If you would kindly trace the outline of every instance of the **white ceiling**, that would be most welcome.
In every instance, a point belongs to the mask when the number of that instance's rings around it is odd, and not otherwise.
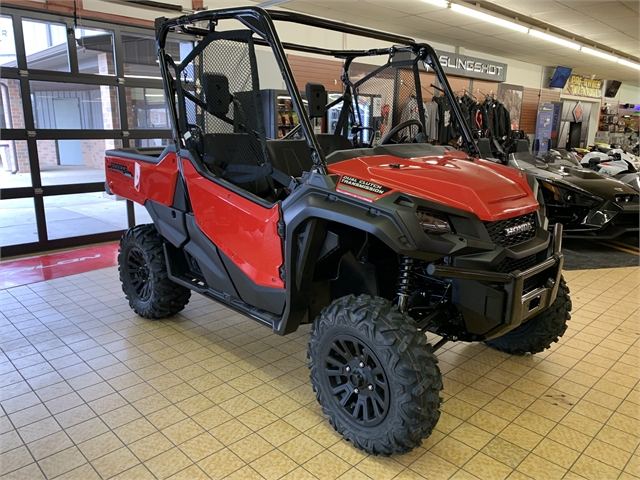
[[[625,66],[498,26],[417,0],[291,0],[277,6],[283,9],[295,11],[392,32],[447,45],[464,47],[469,50],[508,58],[544,66],[571,66],[575,72],[607,79],[615,79],[640,87],[640,71]],[[526,25],[543,26],[575,36],[578,43],[593,42],[632,57],[640,57],[639,33],[640,29],[640,2],[636,0],[477,0],[483,7],[497,9],[508,16],[516,17]],[[206,1],[208,8],[215,8],[216,1]]]

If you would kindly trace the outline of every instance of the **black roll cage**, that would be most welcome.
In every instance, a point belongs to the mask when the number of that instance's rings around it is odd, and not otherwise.
[[[284,51],[290,50],[329,56],[344,59],[343,78],[347,78],[350,63],[356,58],[387,54],[392,55],[400,51],[409,51],[429,65],[434,71],[448,100],[460,127],[469,153],[479,157],[479,150],[459,107],[435,51],[428,43],[417,43],[412,38],[378,31],[293,12],[275,11],[268,11],[258,7],[240,7],[218,10],[207,10],[171,19],[161,17],[155,20],[156,40],[159,61],[166,97],[173,98],[175,92],[171,91],[172,80],[167,63],[165,48],[168,33],[173,29],[188,34],[204,37],[214,31],[219,20],[232,19],[238,20],[259,37],[254,40],[255,44],[271,47],[292,100],[308,145],[311,151],[314,165],[319,173],[327,175],[326,160],[317,140]],[[280,41],[273,21],[289,22],[393,43],[392,47],[366,50],[334,50],[290,43]],[[172,120],[172,133],[177,146],[182,145],[175,102],[167,101],[168,107]],[[198,22],[208,22],[208,28],[194,27]]]

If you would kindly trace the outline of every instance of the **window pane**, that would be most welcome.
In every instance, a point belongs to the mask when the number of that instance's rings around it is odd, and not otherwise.
[[[20,81],[12,79],[0,79],[0,128],[4,128],[11,129],[11,128],[20,129],[25,128],[22,99],[20,85]]]
[[[56,239],[65,238],[116,231],[126,228],[126,204],[124,200],[119,201],[113,196],[102,193],[91,193],[48,196],[44,197],[45,215],[48,235],[49,239]]]
[[[123,32],[122,37],[124,56],[124,75],[132,77],[144,77],[161,78],[157,57],[155,38],[151,36]],[[193,48],[193,42],[180,41],[168,38],[166,46],[167,53],[170,53],[174,61],[182,60]]]
[[[28,68],[45,70],[69,72],[69,59],[67,45],[67,32],[66,25],[35,20],[23,19],[22,22],[26,56]]]
[[[0,66],[9,67],[17,67],[14,37],[12,18],[8,16],[0,16]]]
[[[163,139],[140,139],[130,140],[131,145],[137,148],[144,147],[164,147],[173,142],[169,139],[165,138]]]
[[[67,83],[31,81],[30,85],[35,125],[39,129],[100,129],[111,130],[120,128],[118,109],[117,91],[116,87]]]
[[[24,199],[0,200],[0,246],[17,245],[27,243],[37,242],[38,240],[34,203],[33,198],[26,198]]]
[[[155,89],[136,87],[132,88],[126,88],[127,111],[130,129],[150,129],[154,128],[163,129],[170,129],[169,113],[166,107],[164,92],[162,89]]]
[[[43,185],[54,185],[101,182],[105,181],[104,165],[105,151],[116,148],[121,148],[123,143],[119,140],[41,140],[37,141],[38,155],[42,181]]]
[[[111,31],[81,27],[75,30],[75,35],[77,48],[78,66],[79,73],[84,73],[106,75],[115,75],[114,59],[113,34]]]
[[[4,140],[0,139],[0,158],[2,165],[0,172],[0,188],[4,189],[9,188],[28,187],[32,186],[27,141],[18,141]]]

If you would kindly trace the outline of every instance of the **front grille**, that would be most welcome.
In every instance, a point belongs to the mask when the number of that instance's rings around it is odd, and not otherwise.
[[[495,222],[483,222],[491,239],[494,243],[504,247],[507,247],[521,243],[531,239],[535,236],[535,212]],[[515,227],[524,224],[531,224],[533,228],[529,230],[507,236],[505,230],[511,227]]]
[[[508,258],[503,259],[498,265],[497,271],[503,273],[508,273],[516,270],[523,271],[528,269],[536,264],[536,254],[520,259]]]
[[[515,270],[524,271],[532,267],[536,264],[536,254],[521,259],[507,258],[504,259],[498,264],[497,271],[503,273],[507,273],[515,271]],[[539,274],[524,280],[523,288],[523,292],[527,292],[537,287]]]
[[[640,218],[638,213],[618,213],[614,218],[612,223],[617,226],[629,228],[639,228]]]

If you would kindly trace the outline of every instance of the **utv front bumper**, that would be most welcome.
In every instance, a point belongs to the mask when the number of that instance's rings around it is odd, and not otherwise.
[[[461,313],[471,340],[486,340],[500,336],[517,327],[527,320],[549,308],[556,298],[561,275],[564,258],[561,252],[562,225],[558,223],[554,229],[553,243],[549,257],[542,262],[523,271],[517,270],[507,273],[494,272],[430,264],[427,270],[428,275],[451,279],[453,286],[452,301]],[[535,288],[525,288],[525,282],[530,279],[535,280]]]

